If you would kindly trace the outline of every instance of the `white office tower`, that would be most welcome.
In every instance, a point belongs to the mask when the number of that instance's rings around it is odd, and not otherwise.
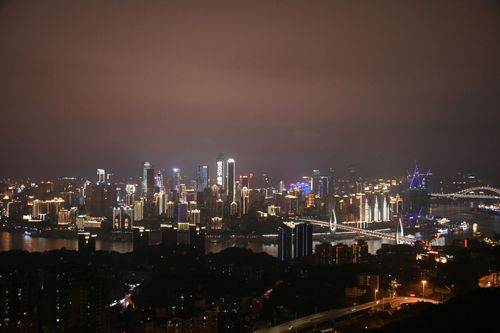
[[[155,201],[157,212],[158,215],[162,215],[166,213],[167,209],[167,196],[165,192],[159,192],[154,194]]]
[[[380,222],[381,218],[380,217],[380,209],[378,199],[378,195],[375,194],[374,214],[374,221],[376,222]]]
[[[134,220],[137,221],[142,221],[144,218],[144,198],[142,198],[140,199],[135,201],[134,204]]]
[[[243,187],[241,190],[241,214],[243,215],[247,215],[249,210],[249,195],[250,191],[247,187]]]
[[[216,185],[220,186],[218,187],[220,188],[224,187],[225,183],[224,182],[225,178],[224,169],[224,159],[223,154],[219,154],[217,157],[216,162]]]
[[[105,170],[103,169],[97,169],[98,183],[105,183],[106,179],[106,177]]]
[[[365,218],[367,223],[371,223],[372,221],[371,212],[371,208],[369,203],[368,198],[365,198]]]
[[[383,221],[388,221],[390,220],[389,211],[389,206],[387,201],[387,197],[388,196],[384,195],[383,202]]]

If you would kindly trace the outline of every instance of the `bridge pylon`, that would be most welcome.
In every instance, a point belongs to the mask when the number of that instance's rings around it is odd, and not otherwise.
[[[396,244],[400,244],[404,243],[399,239],[404,237],[404,232],[403,227],[402,220],[400,217],[398,222],[397,222],[395,238],[396,240]]]
[[[330,216],[329,225],[330,229],[332,233],[335,233],[337,225],[337,219],[336,215],[335,210],[336,209],[332,208]]]

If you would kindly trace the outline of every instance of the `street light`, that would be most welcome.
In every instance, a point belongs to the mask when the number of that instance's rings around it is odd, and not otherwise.
[[[374,300],[378,299],[377,298],[377,295],[378,289],[375,289],[374,292]]]
[[[423,280],[421,281],[422,285],[422,298],[425,298],[425,286],[427,282],[426,280]]]

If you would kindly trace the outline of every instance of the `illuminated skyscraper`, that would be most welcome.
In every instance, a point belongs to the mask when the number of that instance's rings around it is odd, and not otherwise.
[[[353,258],[353,262],[356,263],[362,263],[367,261],[368,259],[368,245],[366,241],[361,239],[357,239],[352,246]]]
[[[163,175],[160,170],[158,172],[155,178],[155,187],[160,191],[164,191],[164,182]]]
[[[97,169],[98,183],[104,183],[106,181],[106,177],[105,170],[103,169]]]
[[[365,218],[364,222],[370,223],[372,222],[372,218],[371,209],[368,198],[367,196],[365,199]]]
[[[134,199],[135,201],[136,186],[133,184],[127,184],[125,189],[126,193],[125,204],[129,206],[133,205]]]
[[[374,215],[374,221],[376,222],[380,222],[381,220],[380,213],[380,209],[378,200],[378,196],[379,195],[375,194]]]
[[[184,202],[180,202],[177,206],[178,209],[177,218],[178,223],[187,222],[188,222],[188,204]]]
[[[158,215],[162,215],[166,213],[167,209],[167,196],[163,191],[154,194],[156,209],[157,216]]]
[[[172,189],[175,190],[179,191],[181,183],[181,170],[178,168],[173,168],[172,171]]]
[[[225,183],[224,182],[225,175],[224,171],[224,158],[222,153],[219,153],[216,159],[216,183],[219,187],[220,188],[224,187]]]
[[[390,219],[389,211],[390,209],[387,199],[387,195],[385,193],[383,196],[382,219],[384,221],[389,221]]]
[[[312,255],[312,244],[313,240],[312,238],[313,230],[313,226],[308,223],[301,223],[295,225],[294,232],[294,258],[301,257],[306,257]]]
[[[133,226],[134,210],[132,207],[126,206],[119,206],[121,207],[117,207],[113,208],[113,230],[130,230]]]
[[[173,201],[168,201],[166,211],[166,215],[167,219],[172,220],[174,219],[175,215],[175,205]]]
[[[320,194],[320,171],[318,170],[313,170],[312,185],[312,186],[311,190],[316,194]]]
[[[335,178],[334,169],[332,168],[330,168],[328,178],[328,195],[335,195]]]
[[[241,214],[243,215],[247,215],[249,210],[249,197],[250,191],[246,186],[241,189]]]
[[[135,200],[134,205],[134,216],[133,220],[136,221],[142,221],[144,218],[144,199],[142,198],[138,199],[140,200]]]
[[[143,168],[143,195],[145,196],[147,200],[152,200],[153,198],[155,183],[155,177],[154,170],[149,162],[145,162]]]
[[[207,187],[208,189],[208,183],[209,173],[208,166],[206,165],[200,165],[198,166],[196,184],[197,192],[200,193],[204,192]]]
[[[249,183],[250,177],[246,175],[241,175],[240,178],[240,184],[242,188],[245,187],[249,189],[250,189]]]
[[[279,260],[284,261],[288,261],[292,259],[293,235],[293,226],[289,224],[285,223],[282,226],[278,228],[278,256]]]
[[[227,160],[227,179],[226,186],[227,200],[231,203],[235,202],[235,195],[236,191],[235,184],[235,161],[232,157]]]

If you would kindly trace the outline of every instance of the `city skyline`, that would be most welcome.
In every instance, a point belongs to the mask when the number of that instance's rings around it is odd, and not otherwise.
[[[349,164],[355,164],[360,172],[369,176],[400,174],[417,162],[430,166],[438,173],[471,172],[498,179],[497,128],[500,118],[500,64],[500,8],[497,2],[484,0],[463,5],[455,1],[400,3],[391,1],[380,4],[273,2],[236,3],[232,2],[192,3],[75,2],[69,7],[55,1],[22,3],[5,0],[0,7],[0,106],[4,128],[0,153],[5,162],[0,165],[0,174],[6,177],[35,176],[90,175],[97,164],[120,175],[134,175],[138,165],[147,160],[168,168],[172,162],[187,170],[194,170],[199,163],[211,164],[217,152],[233,152],[247,172],[278,174],[292,178],[313,168],[325,170],[331,167],[340,170]]]
[[[500,159],[498,138],[500,119],[500,0],[341,1],[337,0],[168,1],[98,0],[0,0],[0,332],[170,333],[371,332],[483,332],[496,326],[494,302],[500,298]]]

